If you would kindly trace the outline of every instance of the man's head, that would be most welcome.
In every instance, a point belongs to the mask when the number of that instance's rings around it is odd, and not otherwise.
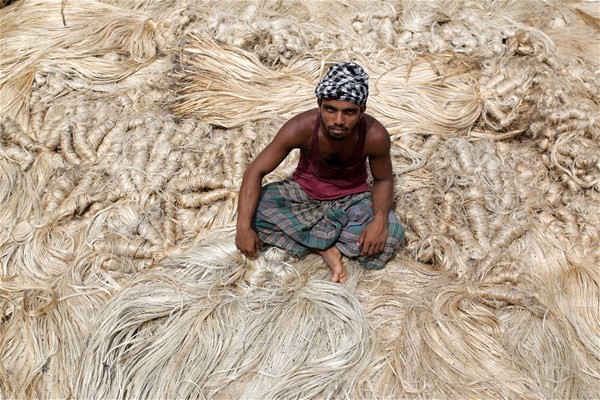
[[[356,104],[362,107],[366,106],[367,99],[369,91],[368,86],[368,76],[361,66],[355,63],[347,62],[340,62],[330,67],[327,73],[320,81],[315,90],[315,94],[319,100],[326,99],[348,101]]]

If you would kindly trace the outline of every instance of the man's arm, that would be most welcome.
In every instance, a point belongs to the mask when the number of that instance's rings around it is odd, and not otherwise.
[[[255,257],[257,253],[260,243],[257,233],[252,228],[251,224],[258,202],[261,190],[263,177],[274,170],[288,155],[295,148],[301,148],[304,138],[304,131],[305,115],[302,114],[293,118],[284,124],[272,141],[247,168],[244,174],[240,190],[238,201],[236,232],[236,246],[245,256]]]
[[[391,143],[388,131],[376,120],[373,124],[371,138],[367,144],[366,149],[369,159],[370,170],[374,180],[372,185],[371,192],[373,207],[373,219],[362,231],[359,238],[359,244],[362,248],[361,254],[369,256],[378,254],[383,252],[387,237],[387,229],[388,215],[392,206],[393,194],[393,172],[390,151]]]

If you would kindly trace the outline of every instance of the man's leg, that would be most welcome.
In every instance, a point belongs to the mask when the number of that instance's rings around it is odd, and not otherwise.
[[[345,226],[336,245],[342,254],[352,258],[356,257],[357,261],[367,269],[382,269],[392,256],[395,249],[402,240],[404,236],[404,229],[397,216],[392,210],[388,215],[388,234],[383,252],[375,256],[361,256],[361,249],[358,243],[358,239],[362,230],[372,219],[372,204],[370,196],[364,196],[345,209],[349,220]]]
[[[284,181],[270,183],[262,187],[256,211],[253,219],[252,224],[262,243],[280,248],[285,250],[293,256],[299,258],[309,253],[310,249],[296,241],[288,234],[296,229],[302,229],[295,217],[290,205],[293,202],[301,201],[303,199],[298,199],[298,194],[290,193],[290,182]]]
[[[302,257],[312,250],[322,256],[332,273],[332,281],[342,283],[347,280],[347,273],[339,249],[334,245],[347,219],[343,210],[329,207],[332,202],[323,202],[310,198],[295,182],[285,181],[268,184],[263,187],[253,222],[253,226],[262,242],[281,248],[298,257]]]
[[[383,252],[375,256],[360,256],[356,259],[361,265],[367,269],[383,269],[390,258],[391,258],[396,247],[400,244],[404,237],[404,228],[400,222],[398,216],[392,211],[390,211],[388,219],[388,234]]]

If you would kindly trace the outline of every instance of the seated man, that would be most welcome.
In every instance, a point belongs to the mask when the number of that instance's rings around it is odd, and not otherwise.
[[[236,247],[248,257],[255,257],[261,242],[282,248],[298,258],[312,251],[320,254],[332,272],[332,281],[344,283],[348,276],[341,256],[356,257],[358,262],[368,269],[381,269],[391,257],[394,249],[404,236],[404,229],[392,209],[393,175],[390,153],[390,135],[379,121],[365,113],[368,90],[368,76],[360,66],[354,63],[338,63],[331,67],[315,89],[318,107],[295,116],[283,125],[272,141],[246,169],[241,186],[238,205]],[[276,168],[293,149],[300,149],[300,161],[290,180],[271,183],[261,188],[262,178]],[[372,187],[368,186],[367,161],[373,178]]]

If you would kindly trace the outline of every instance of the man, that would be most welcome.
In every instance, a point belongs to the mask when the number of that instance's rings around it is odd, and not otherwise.
[[[272,141],[246,169],[241,186],[238,205],[236,247],[248,257],[256,257],[261,242],[283,248],[294,256],[301,257],[312,251],[321,255],[332,272],[332,281],[343,283],[347,280],[347,273],[341,256],[354,257],[367,269],[382,269],[405,234],[397,216],[392,211],[393,178],[389,134],[381,123],[365,113],[368,94],[368,76],[357,63],[338,63],[331,67],[315,89],[318,108],[297,115],[284,124]],[[293,149],[300,149],[300,161],[290,180],[272,183],[261,187],[263,177],[275,169]],[[372,187],[368,186],[366,164],[367,159],[373,180]]]

